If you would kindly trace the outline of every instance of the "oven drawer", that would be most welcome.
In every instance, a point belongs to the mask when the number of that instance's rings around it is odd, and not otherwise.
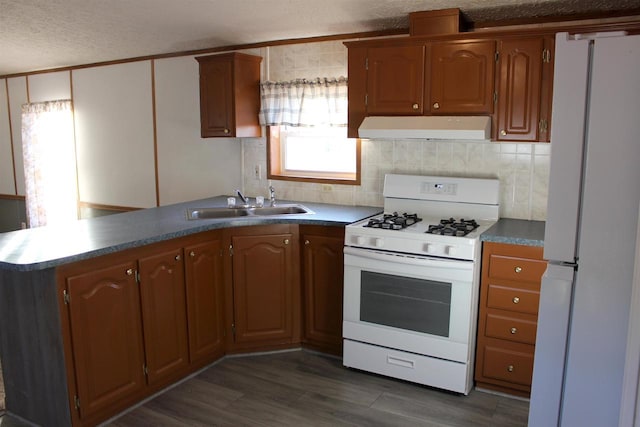
[[[527,386],[531,385],[534,355],[534,347],[529,351],[524,352],[486,345],[484,348],[484,354],[482,372],[483,376],[486,377],[508,382]]]
[[[528,344],[535,344],[537,326],[537,322],[525,319],[521,319],[514,317],[503,316],[495,313],[488,313],[486,317],[486,322],[485,335],[490,337]]]
[[[471,375],[471,368],[469,364],[456,362],[415,354],[350,340],[344,340],[343,353],[343,366],[359,369],[409,381],[461,393],[468,394],[472,386]]]
[[[537,314],[539,303],[539,292],[537,291],[506,286],[490,283],[488,286],[487,307],[502,309],[516,312],[532,314]]]
[[[546,261],[530,259],[509,257],[495,254],[491,254],[489,264],[489,277],[516,281],[521,282],[530,282],[539,283],[547,265]]]

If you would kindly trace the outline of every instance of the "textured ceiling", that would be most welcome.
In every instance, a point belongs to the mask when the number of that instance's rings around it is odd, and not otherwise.
[[[404,28],[408,28],[408,12],[455,7],[460,8],[468,22],[481,22],[558,15],[571,15],[603,11],[640,10],[640,0],[346,0],[0,0],[0,75],[25,72],[143,56],[288,39]]]

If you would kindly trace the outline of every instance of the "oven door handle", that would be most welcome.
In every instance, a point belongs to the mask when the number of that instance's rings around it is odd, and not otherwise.
[[[395,262],[404,264],[428,267],[449,268],[461,270],[473,270],[473,261],[467,260],[451,260],[431,257],[418,255],[405,254],[392,252],[385,252],[368,249],[363,249],[345,246],[343,251],[345,255],[386,262]],[[348,265],[348,263],[345,258],[345,265]]]

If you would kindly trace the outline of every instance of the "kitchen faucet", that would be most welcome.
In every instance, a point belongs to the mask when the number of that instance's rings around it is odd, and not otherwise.
[[[274,187],[270,185],[269,187],[270,199],[270,204],[272,207],[276,206],[275,191]]]
[[[247,206],[248,204],[248,199],[243,195],[239,189],[235,191],[239,197],[242,201],[244,206]]]

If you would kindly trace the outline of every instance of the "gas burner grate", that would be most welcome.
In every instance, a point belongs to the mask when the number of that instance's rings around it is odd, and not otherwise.
[[[408,227],[422,220],[415,213],[411,214],[405,213],[401,215],[396,212],[389,214],[385,214],[381,217],[370,219],[364,227],[377,228],[395,230],[400,230]]]
[[[424,233],[433,234],[461,237],[465,236],[480,226],[474,219],[468,220],[464,219],[464,218],[457,220],[453,218],[441,219],[439,224],[429,225],[427,231]]]

